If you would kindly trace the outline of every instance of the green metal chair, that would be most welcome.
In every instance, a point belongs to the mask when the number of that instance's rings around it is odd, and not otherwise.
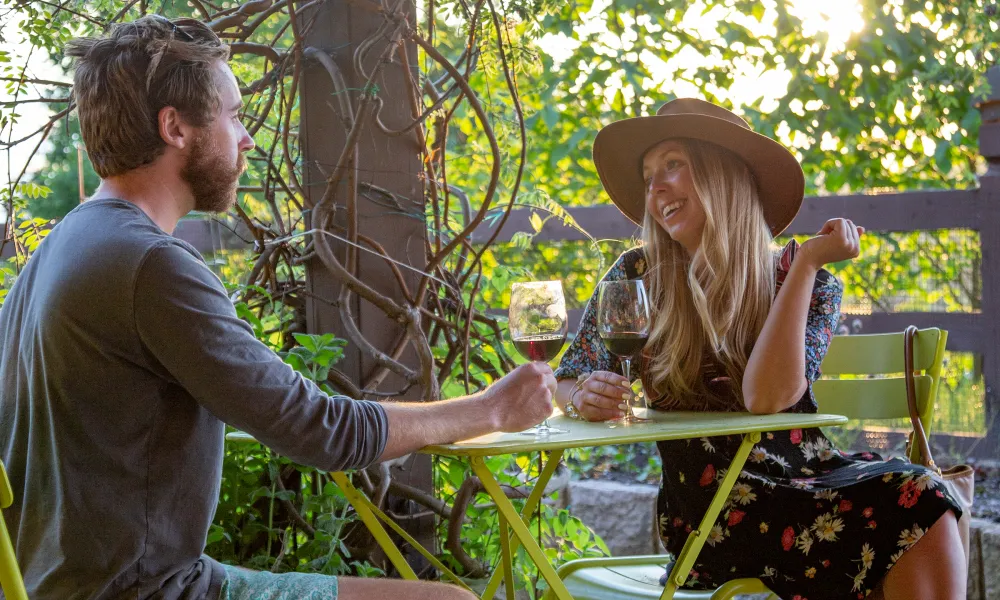
[[[13,546],[4,519],[0,515],[0,585],[7,600],[29,600],[25,589],[22,576],[17,563]],[[5,509],[10,507],[13,501],[13,493],[3,464],[0,461],[0,509]]]
[[[844,415],[852,419],[893,419],[909,417],[904,374],[904,341],[901,333],[841,336],[833,339],[822,365],[823,378],[813,385],[820,412]],[[659,581],[668,560],[667,555],[644,555],[644,556],[583,559],[567,562],[557,571],[575,600],[652,600],[660,598],[665,592]],[[936,328],[919,330],[914,339],[914,368],[918,411],[925,430],[928,434],[942,368],[947,332]],[[736,579],[710,591],[680,591],[673,596],[678,600],[728,600],[739,594],[771,593],[760,579]],[[919,448],[910,448],[910,461],[918,459]]]

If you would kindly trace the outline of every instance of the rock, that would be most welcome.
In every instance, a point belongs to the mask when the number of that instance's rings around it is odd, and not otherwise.
[[[967,596],[967,600],[982,600],[984,595],[983,588],[983,572],[981,556],[981,530],[991,524],[991,522],[973,518],[971,521],[970,530],[970,547],[968,571]]]
[[[979,555],[981,562],[980,566],[981,596],[982,600],[1000,600],[1000,524],[980,521],[979,534]],[[973,557],[970,562],[974,561]]]
[[[629,556],[662,553],[655,523],[655,512],[658,486],[639,484],[628,484],[599,480],[580,480],[569,482],[569,507],[571,514],[579,518],[604,540],[613,556]]]

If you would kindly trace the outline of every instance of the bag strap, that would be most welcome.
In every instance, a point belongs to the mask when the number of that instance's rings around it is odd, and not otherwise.
[[[926,434],[917,409],[914,375],[914,367],[913,348],[914,338],[917,334],[917,328],[911,324],[904,331],[904,378],[906,386],[908,409],[913,430],[911,434],[911,443],[915,440],[920,451],[921,459],[921,464],[933,469],[937,468],[933,459]]]

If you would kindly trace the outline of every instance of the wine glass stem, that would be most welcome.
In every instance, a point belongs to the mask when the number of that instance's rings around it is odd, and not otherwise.
[[[628,394],[628,399],[625,400],[626,410],[625,418],[632,418],[634,415],[632,408],[631,376],[630,375],[631,359],[626,357],[622,359],[623,374],[629,383],[630,386]]]
[[[548,421],[547,417],[543,419],[541,424],[536,426],[536,433],[539,435],[546,435],[550,433],[551,428]],[[546,362],[542,364],[547,364]]]

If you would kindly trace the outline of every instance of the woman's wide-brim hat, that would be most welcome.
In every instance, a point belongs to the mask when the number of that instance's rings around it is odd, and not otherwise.
[[[655,116],[633,118],[614,122],[601,129],[594,140],[593,158],[603,186],[615,204],[631,220],[641,226],[645,210],[645,191],[641,159],[651,147],[667,139],[684,138],[709,142],[728,150],[743,160],[754,177],[765,219],[774,237],[785,230],[800,208],[804,193],[804,175],[798,161],[783,145],[763,135],[753,132],[745,121],[734,113],[711,103],[697,99],[684,98],[671,101],[660,107]]]

